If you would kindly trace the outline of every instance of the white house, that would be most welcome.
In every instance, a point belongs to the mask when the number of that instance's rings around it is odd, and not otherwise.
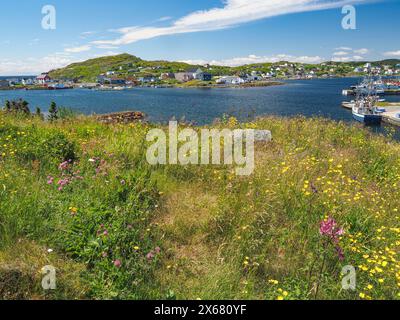
[[[225,76],[216,80],[216,83],[219,84],[228,84],[237,85],[245,83],[245,81],[243,78],[234,76]]]
[[[33,85],[34,83],[33,79],[31,78],[26,78],[25,80],[25,78],[21,80],[22,85],[26,86],[27,85]]]

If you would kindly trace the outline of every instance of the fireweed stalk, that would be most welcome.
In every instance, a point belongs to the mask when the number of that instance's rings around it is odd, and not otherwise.
[[[319,227],[319,233],[323,241],[321,254],[318,255],[312,265],[310,272],[310,277],[309,281],[311,281],[311,277],[313,268],[317,260],[322,256],[322,261],[319,272],[317,277],[317,281],[315,287],[315,292],[314,299],[317,299],[319,289],[323,274],[325,270],[327,260],[330,247],[334,247],[339,261],[343,261],[345,257],[344,252],[339,243],[340,238],[344,233],[344,229],[338,226],[337,222],[331,217],[327,217],[327,218],[321,221]]]

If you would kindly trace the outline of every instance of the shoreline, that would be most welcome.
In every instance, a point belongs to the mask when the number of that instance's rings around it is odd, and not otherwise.
[[[265,87],[286,85],[285,81],[302,81],[323,80],[338,79],[353,78],[357,78],[360,76],[351,75],[347,76],[326,77],[302,78],[277,78],[272,80],[247,83],[237,85],[227,84],[221,85],[213,83],[214,84],[196,85],[185,85],[185,83],[172,85],[168,84],[164,84],[142,85],[134,86],[131,88],[125,88],[127,89],[144,88],[167,89],[173,88],[178,89],[214,89],[237,88],[258,88]],[[112,91],[116,91],[121,87],[125,89],[124,86],[117,86],[95,87],[91,88],[81,87],[82,83],[77,83],[72,88],[54,89],[50,89],[46,87],[38,86],[12,87],[8,87],[0,88],[0,92],[5,91],[16,91],[20,90],[31,91],[52,91],[69,90],[80,89]]]

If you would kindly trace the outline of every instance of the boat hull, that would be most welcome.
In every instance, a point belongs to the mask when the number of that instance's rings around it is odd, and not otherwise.
[[[382,120],[382,116],[380,115],[366,115],[355,113],[353,111],[353,117],[356,121],[369,125],[373,125],[380,124]]]

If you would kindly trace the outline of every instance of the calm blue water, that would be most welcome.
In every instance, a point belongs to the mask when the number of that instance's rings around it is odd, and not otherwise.
[[[55,101],[57,105],[71,108],[85,114],[95,113],[99,114],[119,111],[134,110],[145,112],[149,117],[149,121],[164,122],[169,120],[173,117],[180,120],[183,116],[188,121],[192,121],[198,124],[210,123],[216,118],[220,117],[224,114],[234,114],[242,119],[249,115],[280,115],[285,116],[302,115],[309,116],[318,115],[328,117],[337,120],[352,120],[351,111],[341,108],[341,102],[352,98],[342,96],[342,90],[358,82],[357,78],[347,78],[345,79],[331,79],[292,81],[287,81],[286,85],[260,88],[198,89],[180,89],[172,88],[166,89],[138,88],[122,91],[96,91],[83,89],[50,91],[0,91],[0,104],[3,105],[5,100],[22,98],[28,101],[33,112],[38,105],[43,111],[47,111],[51,101]],[[395,97],[385,97],[389,101],[400,101],[400,96]]]

